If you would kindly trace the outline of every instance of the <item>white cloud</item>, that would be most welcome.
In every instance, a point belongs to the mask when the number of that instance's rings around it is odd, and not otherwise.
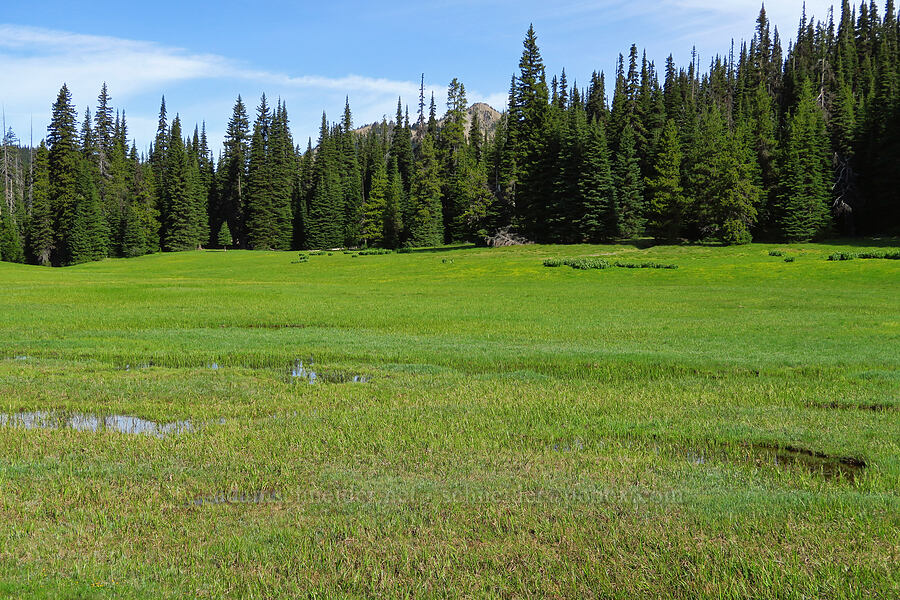
[[[204,90],[186,96],[193,106],[169,106],[170,112],[181,111],[188,127],[196,120],[207,119],[210,133],[223,130],[237,91],[244,89],[267,91],[284,99],[288,104],[298,142],[310,135],[315,136],[321,111],[326,108],[331,118],[337,119],[345,96],[350,95],[356,123],[370,122],[394,115],[398,95],[415,111],[419,90],[419,82],[367,77],[352,74],[340,77],[279,73],[256,68],[243,62],[219,55],[198,53],[150,42],[81,34],[8,24],[0,26],[0,77],[7,83],[0,94],[8,119],[19,132],[27,129],[31,116],[35,114],[35,132],[43,132],[51,104],[63,82],[67,83],[80,112],[86,104],[93,106],[101,83],[107,82],[115,104],[128,110],[130,131],[141,146],[147,145],[155,130],[156,117],[148,109],[157,105],[159,96],[184,83],[205,84]],[[428,85],[426,94],[433,90],[437,99],[444,97],[444,88]],[[498,97],[470,93],[474,100],[494,100]],[[130,101],[143,106],[143,111],[129,108]],[[252,106],[257,100],[245,94],[245,102]]]

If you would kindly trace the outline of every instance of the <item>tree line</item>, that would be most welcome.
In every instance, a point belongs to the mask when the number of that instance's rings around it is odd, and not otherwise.
[[[448,87],[446,111],[439,120],[434,95],[427,104],[423,84],[414,123],[400,100],[395,117],[355,131],[348,99],[341,121],[332,124],[323,113],[318,140],[302,148],[294,145],[286,104],[261,97],[252,120],[241,97],[237,99],[218,158],[210,150],[204,125],[186,132],[177,113],[170,121],[163,97],[157,134],[147,153],[129,143],[125,111],[115,111],[104,83],[93,116],[88,108],[80,122],[65,84],[54,102],[46,139],[35,148],[23,148],[10,129],[3,135],[3,202],[0,206],[0,258],[52,266],[210,246],[278,250],[356,246],[428,246],[457,242],[480,242],[501,229],[541,243],[599,242],[650,236],[663,241],[706,240],[735,245],[758,239],[805,241],[828,235],[895,233],[900,225],[900,31],[894,0],[888,0],[882,17],[874,0],[855,7],[843,0],[839,14],[815,23],[804,15],[786,51],[762,8],[752,39],[713,59],[704,71],[695,52],[689,65],[678,67],[670,54],[662,71],[635,46],[619,58],[610,100],[604,73],[593,73],[586,87],[568,82],[565,70],[548,79],[533,27],[527,32],[517,74],[511,78],[508,106],[495,128],[488,128],[469,112],[465,86],[455,78]]]

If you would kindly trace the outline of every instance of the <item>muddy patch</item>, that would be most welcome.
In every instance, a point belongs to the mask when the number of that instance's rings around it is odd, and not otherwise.
[[[833,402],[827,403],[813,403],[807,403],[808,407],[812,408],[836,410],[851,410],[875,412],[888,412],[900,410],[900,405],[896,404],[880,403],[873,403],[869,404]]]
[[[718,449],[687,450],[684,455],[692,464],[701,465],[739,460],[762,467],[797,470],[801,470],[831,480],[843,480],[852,482],[863,473],[867,466],[864,460],[853,457],[835,456],[791,446],[782,447],[760,444],[742,446],[737,452]]]

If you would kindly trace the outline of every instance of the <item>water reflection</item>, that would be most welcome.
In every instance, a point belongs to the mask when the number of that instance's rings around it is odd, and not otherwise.
[[[42,411],[0,414],[0,426],[27,429],[73,429],[77,431],[94,432],[109,430],[128,434],[149,435],[159,438],[174,434],[189,433],[196,430],[191,421],[185,420],[166,423],[160,423],[134,416],[117,414],[105,415],[74,413],[57,413]]]

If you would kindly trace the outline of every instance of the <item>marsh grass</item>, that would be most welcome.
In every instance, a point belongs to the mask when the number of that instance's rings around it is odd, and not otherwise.
[[[159,255],[52,270],[0,263],[0,414],[51,411],[67,414],[123,414],[160,423],[188,421],[213,425],[155,438],[103,430],[0,428],[0,595],[27,598],[122,597],[524,597],[891,598],[897,590],[897,532],[900,528],[900,319],[896,301],[900,271],[893,260],[830,265],[825,258],[844,249],[839,245],[792,245],[791,254],[805,257],[788,270],[773,263],[764,244],[740,247],[533,246],[497,249],[452,248],[440,269],[433,252],[411,252],[360,262],[339,251],[292,270],[293,254],[240,252]],[[614,267],[596,275],[541,267],[548,254],[565,261],[679,264],[666,274]],[[299,358],[321,373],[365,375],[368,384],[337,380],[326,385],[297,385],[286,371]],[[850,477],[821,464],[864,462]]]

